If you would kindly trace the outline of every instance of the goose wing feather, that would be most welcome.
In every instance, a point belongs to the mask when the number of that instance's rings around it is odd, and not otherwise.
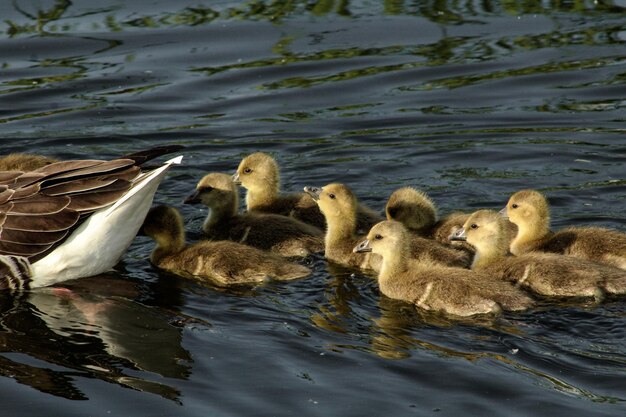
[[[3,179],[6,183],[0,187],[0,255],[22,256],[28,258],[31,263],[51,252],[69,233],[96,210],[113,204],[132,187],[132,182],[141,172],[132,159],[118,159],[109,161],[87,160],[65,161],[54,163],[29,173],[0,172],[0,183]]]

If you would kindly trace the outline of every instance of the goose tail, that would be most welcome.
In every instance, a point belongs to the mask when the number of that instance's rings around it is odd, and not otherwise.
[[[121,198],[114,204],[107,209],[106,216],[108,217],[113,213],[121,206],[133,198],[136,194],[141,193],[153,196],[165,173],[173,164],[178,164],[182,163],[182,155],[166,161],[161,167],[142,174],[135,182],[132,188]],[[148,186],[149,190],[144,189]],[[154,191],[150,192],[153,187]]]
[[[183,149],[185,147],[181,145],[163,145],[133,153],[122,156],[120,159],[130,159],[134,161],[136,165],[141,165],[146,162],[166,154],[177,152]]]
[[[158,168],[140,175],[135,181],[131,189],[112,205],[95,212],[75,230],[67,240],[44,258],[31,265],[31,287],[47,286],[67,280],[96,275],[110,270],[121,258],[137,234],[152,203],[155,192],[171,165],[182,163],[182,155],[167,161]]]

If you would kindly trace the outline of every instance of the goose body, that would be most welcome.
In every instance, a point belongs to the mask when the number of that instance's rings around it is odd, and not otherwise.
[[[379,286],[382,293],[388,297],[406,301],[426,310],[438,311],[457,316],[470,316],[480,314],[495,314],[503,310],[520,311],[533,305],[532,300],[518,289],[503,281],[496,281],[485,275],[468,270],[448,267],[411,259],[408,255],[410,248],[409,231],[399,222],[386,220],[376,225],[371,229],[366,238],[354,248],[354,252],[373,252],[382,256],[382,265],[378,277]]]
[[[233,178],[247,190],[246,201],[247,210],[279,214],[293,217],[299,220],[312,225],[322,230],[326,228],[325,218],[315,201],[306,193],[281,194],[280,189],[280,176],[278,164],[272,156],[262,152],[256,152],[244,158],[240,163]],[[367,231],[374,224],[382,219],[375,211],[363,205],[357,204],[357,230]]]
[[[614,230],[596,227],[570,227],[554,232],[550,231],[550,214],[548,202],[544,195],[534,190],[521,190],[511,196],[506,207],[502,212],[509,220],[517,225],[518,231],[516,238],[509,244],[511,253],[518,255],[534,251],[557,253],[608,264],[621,269],[626,269],[626,234]]]
[[[142,226],[143,233],[151,237],[157,242],[157,246],[150,256],[151,262],[159,268],[181,275],[225,285],[259,282],[269,279],[282,280],[290,280],[304,277],[310,274],[310,269],[296,263],[289,262],[278,256],[249,246],[230,241],[203,241],[188,246],[185,242],[185,234],[182,218],[177,210],[168,206],[158,206],[151,208]]]
[[[320,229],[291,217],[271,213],[253,212],[242,214],[237,213],[239,205],[236,186],[230,175],[219,173],[210,173],[203,177],[197,185],[195,194],[190,195],[184,202],[188,204],[203,204],[209,208],[209,213],[203,225],[203,231],[208,238],[215,240],[230,240],[273,252],[283,256],[303,256],[324,251],[323,233]]]
[[[172,159],[153,171],[142,172],[137,160],[147,160],[171,151],[166,148],[155,148],[155,152],[147,151],[149,157],[126,158],[108,161],[84,160],[57,162],[29,172],[0,172],[0,277],[0,287],[15,289],[46,286],[62,281],[94,275],[110,270],[119,260],[136,235],[149,208],[157,188],[171,165],[181,163],[182,156]]]
[[[551,253],[532,252],[516,256],[508,254],[508,242],[504,235],[505,231],[504,219],[495,211],[487,210],[479,210],[470,216],[464,226],[457,234],[457,238],[463,238],[477,249],[476,258],[471,269],[482,272],[495,278],[508,281],[542,296],[573,297],[593,297],[597,300],[601,300],[605,293],[614,294],[626,294],[626,272],[610,266],[568,256]]]

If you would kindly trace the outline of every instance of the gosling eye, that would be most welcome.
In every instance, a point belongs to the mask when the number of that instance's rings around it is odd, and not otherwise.
[[[199,191],[203,193],[206,193],[211,192],[214,188],[215,187],[207,186],[202,186]]]
[[[335,194],[332,193],[328,194],[328,195],[330,199],[334,199],[336,198]]]
[[[383,238],[383,236],[379,234],[376,234],[374,237],[375,240],[382,240]]]
[[[470,225],[470,228],[475,229],[479,228],[478,227],[478,225],[474,223]]]
[[[518,208],[518,204],[515,203],[510,206],[514,209]]]
[[[390,208],[389,207],[388,212],[390,216],[395,218],[397,214],[398,210],[397,208]]]
[[[252,171],[252,169],[250,168],[245,168],[243,171],[244,174],[250,174]]]

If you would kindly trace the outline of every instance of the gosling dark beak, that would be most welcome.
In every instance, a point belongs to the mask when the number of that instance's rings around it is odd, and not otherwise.
[[[466,241],[467,239],[466,232],[464,228],[460,228],[455,232],[450,235],[449,238],[452,241]]]
[[[201,203],[200,193],[197,190],[196,192],[190,195],[186,198],[184,199],[183,203],[186,204],[196,204]]]
[[[304,188],[304,192],[311,196],[317,202],[320,198],[320,194],[322,190],[320,187],[315,187],[305,186]]]
[[[355,253],[359,253],[372,252],[372,248],[369,245],[369,241],[370,240],[366,239],[365,240],[356,245],[353,249],[354,254]]]
[[[235,172],[232,177],[232,181],[237,185],[241,185],[240,177],[238,172]]]
[[[503,218],[508,219],[508,214],[507,207],[505,207],[499,211],[499,213]]]

